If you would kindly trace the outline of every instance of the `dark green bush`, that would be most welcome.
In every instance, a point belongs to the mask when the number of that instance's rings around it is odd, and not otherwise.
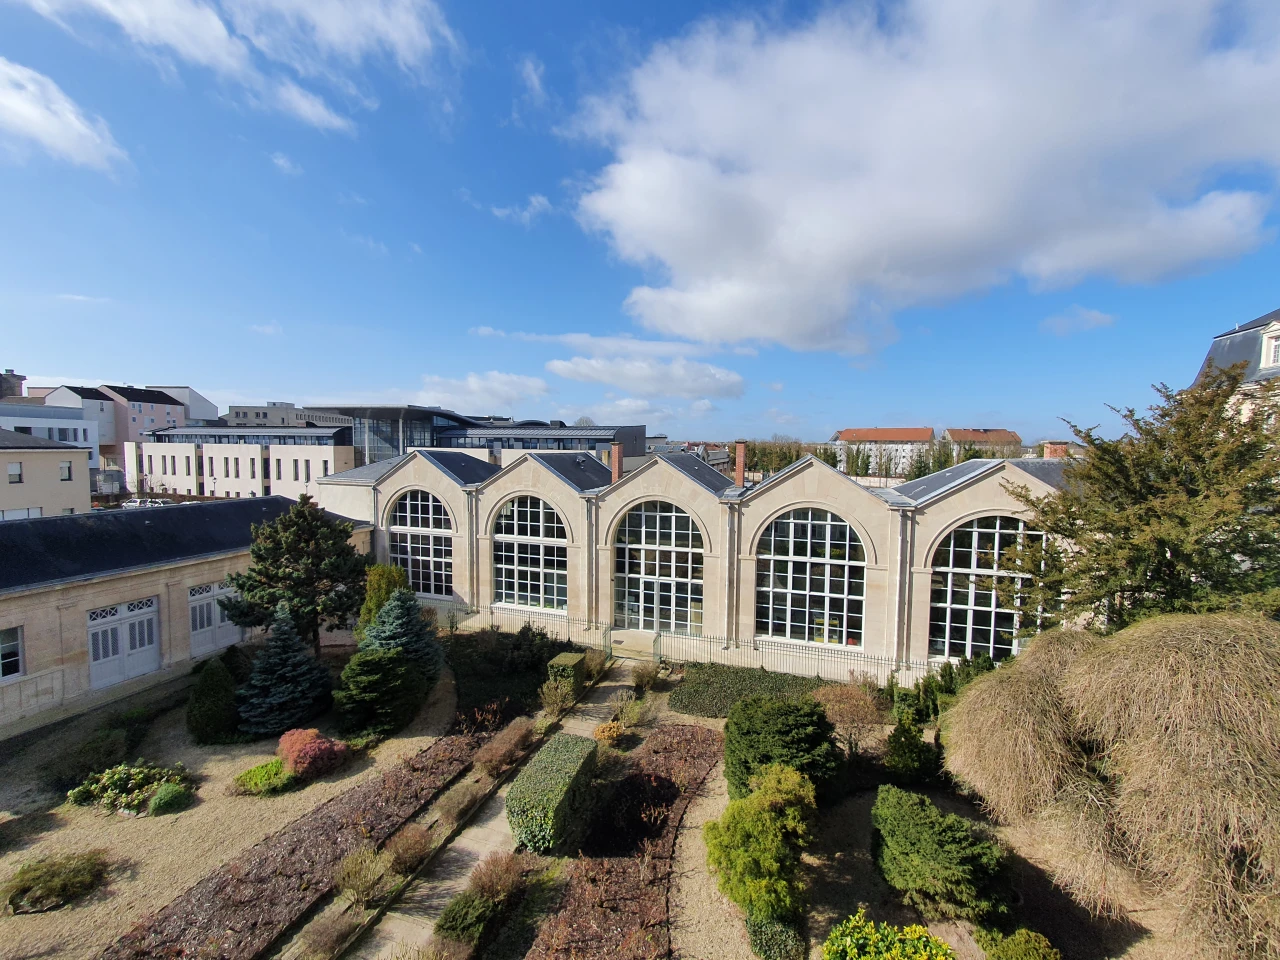
[[[728,717],[731,706],[745,697],[759,695],[798,697],[812,692],[826,682],[818,678],[808,678],[779,673],[771,673],[762,669],[730,667],[716,664],[690,664],[685,667],[684,678],[670,694],[669,705],[672,710],[692,715],[708,717]]]
[[[77,805],[87,806],[95,803],[111,811],[126,811],[139,814],[146,810],[153,796],[162,785],[168,783],[189,787],[195,780],[180,761],[168,769],[140,759],[131,764],[120,764],[87,778],[84,783],[68,792],[68,800]]]
[[[793,924],[774,921],[747,918],[746,923],[750,944],[754,953],[763,960],[804,960],[807,950],[807,942]]]
[[[359,651],[382,650],[400,650],[417,669],[413,680],[420,688],[420,697],[425,699],[439,678],[444,658],[443,651],[437,641],[434,620],[424,618],[423,609],[414,593],[408,589],[397,589],[390,596],[367,627],[359,646]]]
[[[250,678],[237,693],[237,704],[241,718],[240,731],[255,737],[278,736],[287,730],[305,726],[307,722],[329,707],[331,682],[327,669],[312,656],[299,637],[285,603],[281,602],[271,625],[269,638],[264,648],[255,659]]]
[[[238,644],[233,644],[224,650],[218,658],[231,674],[237,686],[244,684],[251,678],[255,656],[246,651],[244,647]]]
[[[572,684],[575,699],[580,696],[585,685],[585,654],[578,652],[566,652],[557,655],[549,661],[547,668],[548,672],[548,679],[552,681],[567,680]]]
[[[920,726],[916,723],[913,711],[905,710],[899,717],[894,729],[889,735],[884,756],[884,766],[896,783],[907,785],[923,783],[939,775],[940,759],[936,746],[925,741]]]
[[[988,654],[980,653],[974,658],[962,658],[953,665],[950,661],[944,662],[940,668],[937,676],[938,692],[953,695],[959,693],[964,686],[978,676],[995,669],[995,663]]]
[[[987,960],[1062,960],[1062,954],[1041,934],[1021,927],[1011,935],[1001,938],[987,950]]]
[[[425,699],[418,668],[402,649],[362,649],[351,657],[342,672],[340,685],[333,698],[343,726],[347,730],[386,735],[401,729],[415,717]]]
[[[552,638],[544,631],[525,624],[518,633],[511,634],[490,630],[449,636],[443,640],[444,650],[457,682],[459,711],[470,717],[473,711],[495,702],[502,707],[505,720],[539,708],[539,689],[546,680],[548,662],[559,653],[576,649],[569,642]]]
[[[438,934],[471,946],[478,944],[488,925],[500,915],[503,905],[467,889],[450,900],[435,923],[434,930]]]
[[[260,796],[267,796],[288,791],[302,786],[302,779],[286,769],[281,758],[277,757],[269,761],[246,770],[234,778],[232,792]]]
[[[981,835],[971,823],[954,814],[944,814],[925,796],[887,785],[880,787],[872,812],[874,853],[884,879],[927,917],[958,918],[978,922],[1006,911],[996,893],[1003,867],[1003,852],[997,843]]]
[[[186,714],[186,726],[198,744],[212,744],[232,742],[239,737],[240,716],[236,703],[235,680],[220,658],[207,661],[200,673],[187,705]]]
[[[834,729],[819,704],[808,696],[795,699],[774,695],[757,695],[741,699],[731,708],[725,730],[725,772],[731,798],[739,799],[748,793],[750,777],[770,764],[781,764],[796,770],[809,778],[820,791],[836,776],[841,766],[840,753],[834,741]]]
[[[88,777],[124,762],[128,755],[127,734],[122,728],[99,729],[78,745],[50,762],[47,772],[48,781],[58,790],[69,790],[81,783]]]
[[[515,838],[529,849],[539,853],[548,853],[558,849],[570,849],[581,837],[589,820],[590,784],[595,765],[597,743],[590,738],[567,734],[556,734],[531,759],[512,782],[506,800],[506,812]]]
[[[150,816],[158,816],[178,812],[190,806],[194,799],[194,792],[185,785],[171,782],[162,784],[158,787],[148,803],[147,811]]]
[[[21,865],[12,877],[0,886],[0,897],[15,913],[44,911],[56,908],[97,888],[105,879],[110,866],[105,850],[91,850],[85,852],[40,859]]]

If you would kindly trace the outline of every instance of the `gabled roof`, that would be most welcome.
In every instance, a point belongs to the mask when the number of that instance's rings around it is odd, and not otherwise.
[[[582,453],[574,454],[569,452],[557,453],[547,453],[537,452],[530,454],[530,458],[536,460],[580,492],[610,485],[612,477],[611,468],[592,456]]]
[[[114,399],[97,388],[80,386],[64,385],[61,388],[71,391],[81,398],[100,401],[109,401],[114,402]]]
[[[276,519],[293,505],[293,500],[280,496],[189,503],[152,508],[115,510],[0,523],[0,592],[21,589],[247,549],[251,541],[251,525]]]
[[[77,450],[86,449],[69,443],[60,442],[7,429],[0,428],[0,449],[11,450],[29,450],[44,449]]]
[[[916,505],[921,505],[985,473],[995,469],[1005,461],[996,459],[973,459],[892,488],[896,493],[909,499]]]
[[[112,391],[130,402],[161,403],[179,407],[184,406],[181,402],[163,391],[146,388],[138,388],[130,386],[120,386],[104,384],[103,389]]]
[[[1271,312],[1223,333],[1218,335],[1215,339],[1231,336],[1235,334],[1264,328],[1274,322],[1280,322],[1280,309]]]
[[[934,430],[930,427],[906,427],[902,428],[852,428],[841,430],[831,440],[855,443],[883,443],[928,442],[934,439]]]
[[[482,482],[497,473],[501,468],[468,454],[436,450],[417,450],[412,453],[430,461],[459,485],[466,486]]]
[[[683,473],[708,490],[718,495],[728,488],[734,486],[733,480],[720,473],[693,454],[683,453],[659,455],[657,459],[664,461]]]
[[[411,452],[360,466],[349,470],[331,474],[318,480],[319,483],[334,483],[364,485],[373,485],[379,482],[406,460],[413,456]]]
[[[1066,484],[1066,472],[1074,461],[1070,458],[1025,458],[1006,461],[1012,466],[1034,477],[1044,483],[1056,489],[1062,489]]]
[[[1258,382],[1280,377],[1280,366],[1261,367],[1263,349],[1262,330],[1275,322],[1280,322],[1279,309],[1215,337],[1197,377],[1203,374],[1211,362],[1221,370],[1241,363],[1245,364],[1244,382]]]
[[[949,428],[944,431],[944,436],[953,442],[995,445],[1021,445],[1021,439],[1017,433],[1006,429],[998,428]]]

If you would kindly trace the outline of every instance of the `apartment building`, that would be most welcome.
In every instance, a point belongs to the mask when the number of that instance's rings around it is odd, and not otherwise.
[[[851,451],[860,451],[868,455],[872,475],[895,477],[904,477],[912,460],[920,451],[928,449],[934,441],[934,430],[929,427],[899,427],[895,428],[851,428],[837,431],[828,442],[836,451],[838,468],[843,472],[848,472],[848,458]]]
[[[296,406],[291,402],[270,401],[263,405],[231,405],[224,419],[231,426],[294,426],[298,427],[315,426],[351,426],[353,422],[351,417],[335,413]]]
[[[1248,414],[1256,402],[1255,398],[1262,384],[1280,377],[1280,310],[1276,310],[1214,337],[1200,371],[1200,375],[1212,364],[1221,370],[1239,364],[1244,364],[1244,377],[1238,396],[1241,412]]]
[[[0,522],[86,513],[91,511],[89,453],[87,449],[38,436],[0,428]],[[12,557],[11,562],[20,563],[22,558]]]
[[[978,450],[988,456],[1005,457],[1016,457],[1021,455],[1022,439],[1016,432],[1001,428],[949,428],[943,431],[942,439],[951,445],[953,457],[958,460],[969,450]]]
[[[70,444],[88,450],[90,469],[95,471],[100,467],[98,429],[97,419],[86,420],[84,410],[79,406],[60,407],[31,403],[15,403],[0,399],[0,428],[28,435]]]

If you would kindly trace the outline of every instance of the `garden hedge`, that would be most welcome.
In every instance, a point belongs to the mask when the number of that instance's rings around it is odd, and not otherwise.
[[[589,793],[591,776],[595,768],[597,745],[593,739],[569,734],[556,734],[536,753],[511,784],[506,800],[507,815],[515,838],[530,850],[541,853],[570,848],[578,840],[589,818],[586,813],[590,798]]]
[[[691,715],[707,717],[727,717],[733,704],[747,696],[762,695],[797,697],[810,693],[827,682],[816,677],[810,678],[766,671],[762,668],[742,668],[711,664],[689,664],[685,668],[683,681],[677,685],[670,695],[669,705],[672,710]]]
[[[927,797],[887,785],[880,787],[872,811],[874,851],[878,865],[886,881],[927,917],[958,918],[979,922],[1006,910],[995,893],[1003,867],[1003,851],[997,843],[981,835],[972,823],[954,814],[943,814]]]
[[[551,659],[548,664],[548,679],[553,680],[559,680],[566,679],[572,681],[575,698],[581,695],[585,685],[585,653],[564,652]]]

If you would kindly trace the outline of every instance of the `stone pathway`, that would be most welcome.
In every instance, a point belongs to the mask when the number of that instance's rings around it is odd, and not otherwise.
[[[436,920],[450,899],[466,888],[470,873],[484,857],[493,852],[513,852],[516,846],[505,812],[505,799],[510,783],[509,779],[475,814],[464,829],[433,861],[422,875],[347,956],[361,960],[390,960],[400,947],[425,944],[429,940]],[[590,737],[596,725],[612,717],[607,701],[617,690],[630,689],[630,665],[626,662],[615,662],[608,677],[591,690],[561,721],[561,731]]]

